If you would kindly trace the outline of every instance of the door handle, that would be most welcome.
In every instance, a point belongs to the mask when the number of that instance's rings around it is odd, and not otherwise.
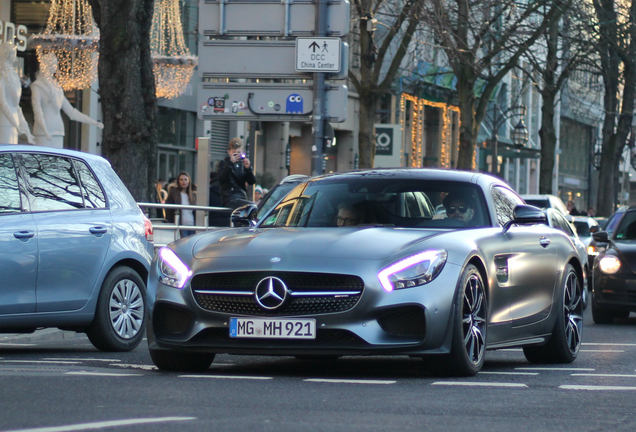
[[[540,245],[545,248],[546,247],[551,243],[550,239],[545,237],[540,237]]]
[[[107,228],[99,226],[95,227],[93,227],[89,228],[89,230],[92,234],[97,235],[102,235],[106,233],[108,231]]]
[[[29,238],[33,238],[36,232],[25,230],[22,231],[14,232],[14,237],[15,237],[22,240],[23,239],[28,240]]]

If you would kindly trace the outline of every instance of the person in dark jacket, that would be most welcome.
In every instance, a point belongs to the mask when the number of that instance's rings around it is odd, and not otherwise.
[[[236,208],[252,202],[247,199],[246,184],[252,185],[256,183],[256,179],[253,172],[250,161],[243,152],[243,144],[241,138],[232,138],[228,145],[228,155],[224,160],[219,163],[218,176],[220,186],[222,205],[226,207]]]
[[[176,185],[169,190],[168,197],[164,203],[168,204],[196,205],[196,197],[193,184],[192,184],[190,175],[186,172],[182,172],[177,176]],[[181,225],[191,226],[195,225],[195,221],[194,212],[191,210],[182,210],[180,213],[181,215],[179,223]],[[166,209],[166,217],[168,222],[175,223],[175,210],[171,209]],[[184,237],[195,234],[195,230],[181,229],[181,237]]]

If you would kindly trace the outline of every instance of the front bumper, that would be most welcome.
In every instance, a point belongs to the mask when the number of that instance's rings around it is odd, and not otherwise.
[[[627,274],[620,272],[614,275],[603,274],[596,267],[594,274],[593,301],[597,304],[607,306],[611,306],[636,311],[636,276],[632,274]]]
[[[236,354],[279,355],[322,355],[420,354],[449,353],[452,307],[458,279],[461,269],[457,266],[447,263],[441,274],[433,281],[423,286],[387,292],[379,285],[376,269],[370,267],[357,274],[364,282],[364,289],[355,303],[345,311],[305,314],[301,312],[274,316],[278,318],[314,318],[316,322],[316,339],[310,340],[231,338],[229,334],[230,317],[267,317],[267,311],[256,315],[237,311],[228,312],[207,310],[208,304],[199,300],[190,283],[180,290],[159,283],[155,274],[150,275],[148,294],[150,316],[148,328],[148,340],[150,349],[161,349]]]

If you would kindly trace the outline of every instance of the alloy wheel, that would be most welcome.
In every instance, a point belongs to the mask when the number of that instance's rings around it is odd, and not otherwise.
[[[484,356],[486,343],[485,338],[486,314],[484,298],[485,294],[483,285],[480,279],[475,275],[471,275],[467,282],[464,292],[463,299],[463,310],[462,321],[464,340],[464,345],[468,357],[473,364],[479,364]]]
[[[568,348],[572,354],[576,354],[579,350],[581,343],[581,338],[583,322],[582,313],[582,292],[576,275],[573,271],[568,274],[565,286],[564,293],[564,300],[563,304],[564,310],[563,319],[564,317],[565,332]]]
[[[139,332],[143,325],[144,321],[144,300],[140,289],[135,282],[129,279],[122,279],[116,284],[111,293],[109,304],[110,321],[113,328],[117,335],[124,339],[128,339],[132,338]]]

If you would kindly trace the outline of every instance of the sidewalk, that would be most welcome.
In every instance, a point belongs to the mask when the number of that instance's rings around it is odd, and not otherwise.
[[[69,331],[63,331],[56,328],[47,328],[45,329],[38,330],[33,333],[25,334],[4,334],[0,333],[0,345],[14,343],[33,343],[49,341],[56,341],[69,339],[86,338],[86,334]]]

